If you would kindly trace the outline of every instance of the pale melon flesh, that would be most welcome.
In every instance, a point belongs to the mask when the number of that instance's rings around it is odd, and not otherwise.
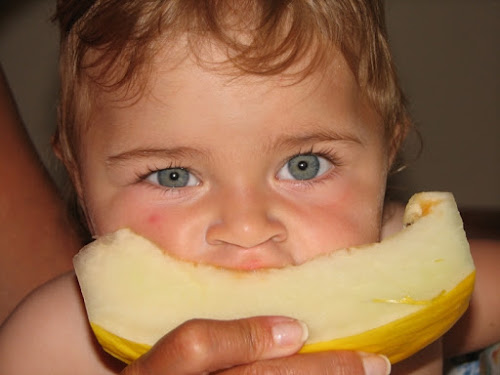
[[[298,318],[309,327],[309,337],[302,352],[338,349],[354,349],[385,354],[394,363],[411,355],[444,334],[466,310],[474,282],[474,266],[460,216],[451,193],[431,192],[414,195],[406,207],[403,230],[381,242],[354,248],[333,251],[298,266],[247,272],[224,269],[182,261],[172,257],[148,240],[126,229],[101,237],[81,250],[74,258],[75,269],[91,325],[100,343],[106,351],[126,362],[130,362],[145,352],[164,335],[182,323],[193,318],[232,319],[263,315],[280,315]]]

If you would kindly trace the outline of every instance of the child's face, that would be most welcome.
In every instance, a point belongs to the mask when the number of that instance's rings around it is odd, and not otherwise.
[[[155,64],[149,88],[139,100],[127,103],[113,101],[110,94],[103,94],[93,115],[89,132],[84,136],[81,172],[82,196],[93,232],[97,236],[126,226],[153,240],[171,254],[184,259],[238,269],[251,269],[299,264],[321,253],[344,247],[379,241],[386,179],[389,163],[385,137],[379,118],[366,107],[353,75],[339,55],[328,74],[319,72],[292,86],[279,77],[265,78],[246,77],[235,79],[202,68],[189,59],[174,68],[164,60]]]

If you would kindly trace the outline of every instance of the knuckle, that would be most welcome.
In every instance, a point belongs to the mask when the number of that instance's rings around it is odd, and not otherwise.
[[[253,324],[248,324],[244,331],[243,335],[245,342],[246,346],[249,350],[249,356],[252,358],[256,358],[261,357],[268,347],[272,345],[269,337],[265,333],[260,326]]]
[[[210,361],[210,353],[212,346],[212,339],[207,325],[202,320],[192,320],[183,324],[176,330],[173,342],[174,349],[178,356],[184,360],[194,362],[199,366],[202,366]]]

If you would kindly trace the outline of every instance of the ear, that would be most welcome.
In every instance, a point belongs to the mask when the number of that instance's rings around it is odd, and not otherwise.
[[[392,169],[397,158],[398,154],[411,126],[411,123],[408,117],[402,120],[404,121],[399,122],[395,124],[391,135],[388,140],[389,152],[389,165]]]
[[[81,201],[83,194],[81,181],[81,177],[73,154],[69,152],[64,150],[61,144],[60,137],[57,131],[52,138],[51,143],[52,149],[55,155],[61,162],[64,166],[69,177],[72,185],[77,194],[79,202]]]
[[[73,190],[72,194],[76,195],[76,197],[73,195],[73,203],[75,207],[77,219],[84,228],[86,233],[90,233],[92,235],[94,231],[92,222],[88,214],[87,208],[85,204],[81,175],[80,171],[78,167],[73,153],[69,152],[68,148],[63,148],[61,142],[60,137],[57,131],[51,140],[51,145],[54,153],[64,166],[69,177]]]
[[[81,176],[80,171],[76,162],[74,155],[70,151],[63,148],[61,144],[60,138],[58,133],[56,132],[51,141],[53,151],[56,156],[61,162],[66,170],[76,197],[76,202],[80,210],[82,211],[87,222],[88,223],[87,211],[84,204],[83,195],[83,189]]]

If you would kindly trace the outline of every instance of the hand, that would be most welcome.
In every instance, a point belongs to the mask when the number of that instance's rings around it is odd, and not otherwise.
[[[162,338],[149,352],[123,370],[122,375],[163,375],[167,374],[186,375],[197,375],[215,373],[223,375],[266,374],[276,373],[282,375],[288,374],[347,375],[351,374],[384,375],[389,374],[390,366],[385,358],[375,355],[344,351],[307,354],[296,354],[307,337],[307,328],[295,320],[281,317],[255,317],[245,319],[230,321],[193,320],[182,325]]]

